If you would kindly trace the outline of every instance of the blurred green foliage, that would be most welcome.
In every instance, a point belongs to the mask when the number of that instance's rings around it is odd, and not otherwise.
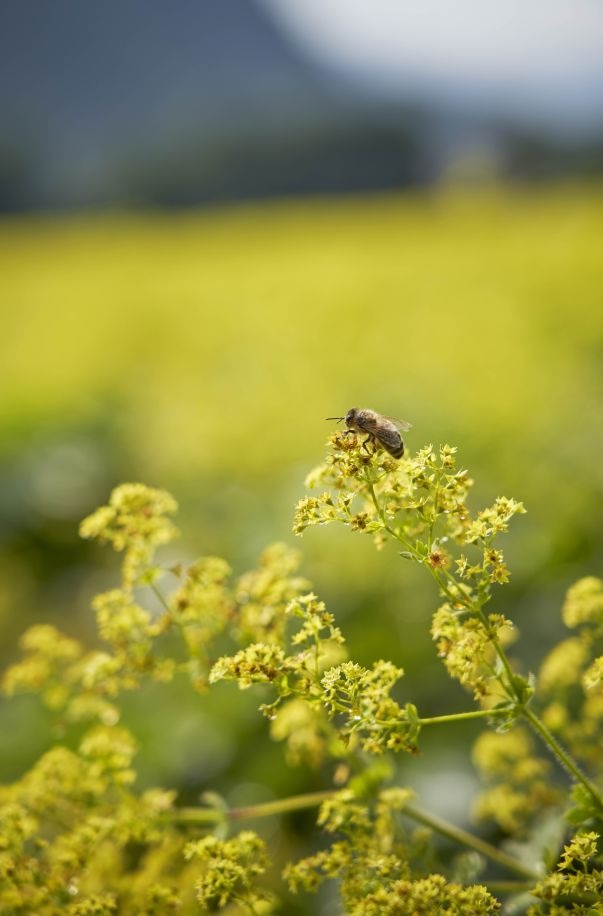
[[[428,442],[458,444],[460,459],[477,479],[475,502],[483,505],[503,494],[523,500],[529,513],[510,537],[507,558],[513,574],[504,611],[516,619],[524,639],[521,652],[535,663],[561,635],[558,609],[567,586],[582,574],[601,572],[603,487],[603,257],[603,191],[596,187],[567,187],[546,190],[494,189],[472,192],[447,189],[405,196],[274,204],[203,213],[16,218],[0,223],[2,330],[0,341],[0,632],[5,663],[15,655],[17,634],[30,622],[53,619],[66,631],[91,639],[90,597],[113,582],[115,559],[78,540],[76,524],[126,478],[172,490],[182,506],[179,522],[185,538],[173,556],[222,555],[241,573],[275,539],[290,539],[292,509],[307,471],[320,460],[329,426],[323,419],[357,404],[413,422],[406,441],[411,452]],[[305,572],[338,620],[344,620],[352,656],[365,665],[382,656],[403,665],[424,713],[437,713],[445,690],[448,710],[455,694],[434,653],[427,628],[436,593],[393,551],[376,554],[367,543],[327,529],[304,537]],[[209,709],[181,696],[176,687],[131,698],[128,714],[143,747],[138,765],[145,780],[178,786],[191,797],[215,779],[223,790],[255,799],[270,769],[272,791],[299,791],[312,786],[303,773],[284,770],[280,749],[252,743],[259,728],[254,703],[231,710],[228,687],[216,691]],[[19,700],[1,709],[0,726],[9,735],[0,777],[14,777],[49,742],[48,727],[34,703]],[[447,780],[458,763],[460,809],[465,758],[448,748]],[[409,761],[409,780],[430,777],[424,762]],[[247,746],[242,790],[236,742]]]

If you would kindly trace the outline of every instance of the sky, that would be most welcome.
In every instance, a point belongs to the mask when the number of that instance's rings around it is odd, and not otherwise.
[[[314,56],[352,78],[363,80],[396,95],[418,90],[471,99],[477,104],[494,105],[530,116],[567,120],[577,125],[603,122],[603,2],[599,0],[448,0],[304,0],[261,0],[262,5]]]

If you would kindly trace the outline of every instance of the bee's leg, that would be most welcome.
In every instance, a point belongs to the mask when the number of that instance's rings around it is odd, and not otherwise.
[[[372,434],[368,434],[364,440],[363,441],[362,446],[369,456],[371,453],[367,447],[367,443],[370,441],[372,442],[374,447],[374,438]]]

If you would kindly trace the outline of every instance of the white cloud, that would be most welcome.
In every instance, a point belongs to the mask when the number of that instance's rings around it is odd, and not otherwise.
[[[261,0],[264,4],[311,53],[344,71],[369,79],[387,89],[403,88],[411,79],[444,86],[447,81],[470,88],[475,92],[542,98],[560,93],[560,104],[567,103],[568,96],[588,90],[591,108],[595,103],[603,113],[603,2],[599,0],[412,0]],[[595,87],[600,89],[598,100],[592,99]]]

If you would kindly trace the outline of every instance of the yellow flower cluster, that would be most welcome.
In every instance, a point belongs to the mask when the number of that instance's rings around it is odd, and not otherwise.
[[[562,610],[564,623],[578,632],[556,645],[542,662],[538,682],[545,705],[542,718],[554,734],[558,735],[576,757],[585,762],[596,763],[603,740],[603,620],[603,581],[594,577],[588,577],[580,580],[569,588]]]
[[[390,695],[390,691],[403,674],[403,670],[383,660],[376,662],[369,670],[353,662],[347,662],[327,670],[322,678],[322,702],[329,716],[343,720],[339,733],[346,742],[353,736],[357,736],[364,751],[374,754],[382,754],[387,750],[415,752],[420,728],[416,709],[411,703],[402,708]]]
[[[524,514],[526,511],[522,503],[505,497],[498,497],[492,506],[485,509],[478,513],[476,518],[468,527],[465,534],[465,541],[470,544],[480,540],[488,544],[497,534],[508,531],[508,523],[515,514]]]
[[[185,841],[164,819],[173,807],[174,793],[153,789],[136,796],[130,789],[135,776],[131,766],[135,743],[131,735],[122,728],[95,727],[84,735],[76,751],[58,745],[46,753],[16,784],[0,787],[0,909],[2,913],[83,916],[88,913],[97,916],[117,912],[132,916],[170,911],[153,908],[160,902],[181,906],[183,901],[169,880],[163,881],[157,867],[163,860],[164,876],[178,877],[184,887],[188,882],[183,852]],[[127,848],[142,848],[154,846],[155,863],[142,862],[133,880],[128,864]]]
[[[279,646],[273,644],[257,643],[237,652],[234,656],[223,656],[214,664],[210,672],[209,679],[210,685],[222,680],[236,680],[240,689],[247,689],[255,683],[264,683],[271,684],[278,680],[280,686],[289,694],[288,679],[288,674],[294,672],[298,666],[286,658],[284,650]]]
[[[569,589],[562,610],[563,621],[570,629],[583,625],[603,626],[603,580],[591,576],[580,579]]]
[[[405,790],[393,788],[381,791],[372,805],[362,803],[348,790],[343,790],[324,803],[319,812],[318,822],[327,832],[342,835],[343,839],[335,841],[329,847],[286,868],[284,874],[292,891],[316,891],[325,879],[337,879],[340,883],[341,894],[346,913],[352,916],[411,916],[445,913],[455,916],[483,916],[499,911],[500,903],[481,885],[465,886],[447,881],[441,874],[412,875],[409,863],[413,855],[413,842],[407,838],[395,813],[403,810],[410,794]]]
[[[138,483],[126,483],[113,490],[109,504],[98,509],[81,523],[80,532],[82,537],[111,543],[116,551],[124,553],[123,570],[124,586],[131,588],[147,569],[156,547],[172,542],[178,531],[168,517],[177,510],[177,503],[168,492]]]
[[[365,667],[347,658],[344,637],[333,615],[298,573],[299,555],[280,543],[262,554],[258,567],[234,579],[226,561],[207,556],[186,567],[156,565],[156,550],[173,539],[175,502],[166,492],[133,483],[116,488],[107,504],[82,523],[82,535],[105,541],[124,554],[121,585],[96,597],[93,605],[104,650],[87,651],[76,641],[45,625],[30,628],[21,641],[24,657],[3,677],[4,692],[34,691],[67,722],[92,721],[75,751],[57,746],[14,786],[0,787],[0,908],[12,913],[158,915],[180,907],[184,911],[244,908],[267,913],[274,901],[266,888],[268,857],[263,842],[249,830],[226,840],[226,822],[255,809],[292,810],[322,801],[317,826],[334,837],[331,845],[285,869],[291,890],[315,890],[325,878],[337,878],[345,911],[356,916],[411,916],[441,912],[479,916],[499,910],[499,903],[483,885],[471,885],[483,862],[433,872],[428,826],[534,881],[533,869],[409,804],[410,791],[395,785],[394,751],[415,752],[422,727],[471,718],[499,725],[500,732],[485,731],[475,745],[474,759],[487,784],[476,806],[478,816],[494,818],[502,830],[528,841],[543,811],[550,814],[562,796],[549,780],[549,764],[536,754],[529,733],[516,723],[528,722],[575,780],[571,824],[592,827],[602,818],[603,804],[597,786],[576,763],[599,765],[603,720],[603,582],[590,576],[570,588],[562,614],[575,633],[550,652],[537,679],[517,674],[505,651],[516,631],[503,614],[486,610],[496,587],[510,577],[501,548],[493,541],[524,506],[505,497],[473,516],[466,503],[472,480],[456,463],[455,448],[429,446],[398,462],[381,449],[365,447],[354,436],[335,434],[325,464],[311,475],[308,483],[321,489],[298,504],[295,530],[336,521],[372,536],[378,546],[393,542],[430,573],[444,602],[434,616],[431,633],[449,674],[470,690],[482,708],[421,719],[414,705],[394,698],[402,669],[383,659]],[[158,789],[136,794],[132,761],[136,742],[118,723],[120,692],[140,687],[145,679],[168,680],[181,671],[199,691],[221,680],[234,680],[242,690],[258,684],[271,701],[260,707],[291,763],[321,767],[330,758],[336,790],[230,811],[223,799],[208,809],[174,809],[174,794]],[[534,890],[550,914],[563,913],[569,897],[576,913],[591,913],[601,891],[597,833],[576,834],[556,867]],[[216,826],[216,835],[189,834],[197,825]],[[424,825],[412,834],[402,827],[408,817]],[[127,850],[141,849],[134,865]],[[545,701],[543,719],[534,710]]]
[[[231,903],[239,903],[254,914],[256,905],[270,900],[270,894],[259,890],[255,880],[265,873],[269,865],[265,844],[258,835],[251,831],[243,831],[230,840],[221,840],[214,836],[207,836],[202,839],[187,844],[184,851],[185,858],[202,867],[195,884],[197,899],[206,912],[225,907]]]
[[[531,892],[532,895],[541,899],[546,907],[545,912],[554,916],[565,916],[569,912],[578,916],[593,916],[602,912],[603,890],[603,871],[594,864],[599,854],[600,835],[593,831],[577,833],[569,844],[565,846],[555,871],[539,882]],[[538,904],[528,909],[528,916],[538,916],[544,911]]]
[[[478,819],[493,819],[506,833],[520,835],[536,816],[541,816],[546,809],[560,802],[560,792],[550,779],[551,765],[549,761],[537,755],[531,735],[522,726],[516,726],[505,733],[486,731],[480,735],[473,748],[472,759],[488,786],[478,797],[474,806],[474,813]]]
[[[300,553],[281,543],[276,543],[264,550],[260,557],[258,568],[241,576],[235,588],[235,596],[239,609],[237,619],[237,635],[240,640],[275,642],[282,644],[285,634],[289,603],[295,598],[309,589],[309,582],[297,574],[301,561]]]
[[[480,618],[462,611],[454,610],[450,604],[446,603],[437,610],[432,621],[431,634],[448,672],[464,686],[471,690],[476,700],[489,702],[489,698],[502,699],[496,692],[499,685],[499,678],[495,669],[496,649],[492,637],[507,643],[512,637],[513,627],[510,621],[498,614],[488,614],[486,627]]]

